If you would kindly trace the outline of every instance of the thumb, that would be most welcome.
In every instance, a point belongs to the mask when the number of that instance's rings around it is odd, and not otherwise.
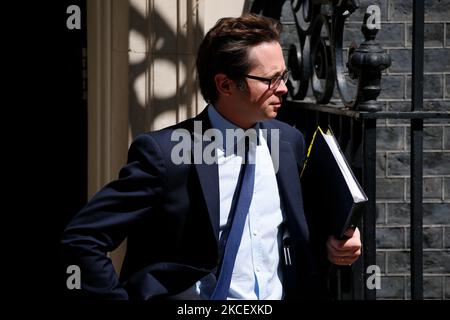
[[[352,237],[355,231],[355,229],[351,228],[349,228],[349,230],[348,228],[344,234],[346,236],[350,238]]]

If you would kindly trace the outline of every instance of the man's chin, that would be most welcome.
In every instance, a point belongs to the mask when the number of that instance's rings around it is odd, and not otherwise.
[[[261,114],[261,119],[258,120],[261,121],[275,119],[278,113],[278,108],[276,109],[272,109],[271,107],[271,110],[265,110],[265,112]]]
[[[276,118],[276,117],[278,113],[278,109],[271,111],[268,115],[267,113],[267,117],[268,119],[272,119]]]

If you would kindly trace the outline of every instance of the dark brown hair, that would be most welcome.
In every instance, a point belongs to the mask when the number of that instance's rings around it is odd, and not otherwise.
[[[281,25],[278,21],[274,19],[253,14],[245,14],[237,18],[223,18],[218,21],[213,28],[208,31],[199,47],[196,63],[201,92],[204,98],[207,102],[214,103],[218,95],[215,84],[214,78],[216,74],[221,73],[226,74],[229,78],[237,80],[241,78],[252,66],[248,58],[248,51],[251,47],[259,44],[265,42],[279,41],[281,30]]]

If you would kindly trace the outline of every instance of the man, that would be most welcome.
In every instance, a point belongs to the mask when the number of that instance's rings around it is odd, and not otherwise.
[[[348,230],[349,239],[340,241],[330,236],[321,241],[328,232],[323,226],[308,224],[303,211],[302,192],[298,173],[304,161],[305,147],[302,135],[298,130],[274,119],[287,91],[285,83],[288,75],[279,42],[280,24],[269,18],[246,14],[241,17],[221,19],[207,34],[199,47],[197,67],[201,91],[208,105],[197,117],[159,131],[141,134],[130,147],[127,165],[122,168],[118,179],[105,186],[72,221],[64,232],[63,241],[66,263],[81,266],[82,292],[93,296],[122,299],[182,298],[186,299],[285,299],[315,296],[322,289],[325,258],[336,265],[349,265],[359,257],[361,245],[358,230]],[[119,282],[107,253],[116,248],[128,236],[127,250]],[[254,130],[256,138],[246,146],[244,154],[234,151],[244,139],[226,136],[239,129]],[[213,162],[196,157],[196,148],[200,147],[200,155],[204,157],[211,146],[210,138],[204,138],[209,129],[215,129],[215,137],[221,136],[212,149]],[[191,148],[180,152],[180,137],[187,134]],[[230,260],[231,244],[237,238],[238,248]],[[243,221],[239,231],[233,224],[239,219]],[[218,287],[226,291],[224,296],[217,295]],[[249,201],[243,206],[244,198]]]

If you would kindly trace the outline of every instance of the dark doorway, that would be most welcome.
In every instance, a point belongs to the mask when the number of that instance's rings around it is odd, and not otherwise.
[[[58,299],[65,288],[67,274],[61,260],[61,235],[69,221],[87,203],[87,49],[86,0],[64,0],[53,3],[40,4],[39,8],[43,13],[43,22],[34,49],[39,55],[40,73],[45,76],[36,82],[40,92],[37,98],[39,109],[39,133],[43,132],[42,143],[38,150],[39,157],[43,159],[39,169],[40,177],[38,183],[39,200],[44,210],[39,213],[39,219],[46,225],[43,227],[52,229],[50,233],[45,233],[43,228],[38,229],[40,236],[48,237],[51,233],[51,242],[56,246],[36,248],[38,259],[44,262],[45,272],[50,274],[41,280],[51,293]],[[70,28],[75,22],[71,17],[78,12],[79,7],[80,27]],[[55,281],[55,285],[49,283],[49,277]],[[48,261],[46,254],[52,259],[55,263]]]
[[[58,178],[59,182],[57,188],[60,188],[61,218],[61,232],[68,222],[85,204],[87,200],[87,39],[86,16],[86,0],[71,1],[65,0],[62,5],[65,13],[64,30],[59,41],[61,48],[60,57],[56,70],[60,70],[58,80],[63,84],[58,86],[62,92],[58,94],[62,99],[61,105],[57,112],[59,116],[59,123],[66,134],[63,143],[59,145],[56,151],[66,164],[62,175]],[[70,18],[74,11],[67,9],[74,5],[79,6],[81,15],[81,29],[70,29],[66,24],[74,21]]]

